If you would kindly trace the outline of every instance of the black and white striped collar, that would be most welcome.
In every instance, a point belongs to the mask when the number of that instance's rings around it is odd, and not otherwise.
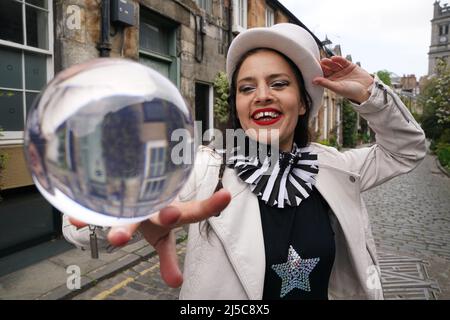
[[[282,208],[286,206],[298,206],[304,199],[308,198],[316,182],[316,176],[319,172],[318,157],[311,146],[300,148],[294,143],[293,148],[291,152],[278,152],[279,158],[275,157],[277,163],[272,163],[274,158],[270,156],[270,149],[266,157],[260,159],[257,151],[255,155],[249,155],[248,152],[241,152],[240,148],[234,148],[228,156],[227,162],[227,166],[234,169],[241,180],[249,184],[251,191],[267,204],[271,206],[275,206]]]

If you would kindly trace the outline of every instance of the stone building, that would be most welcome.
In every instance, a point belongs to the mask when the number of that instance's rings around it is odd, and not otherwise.
[[[434,6],[434,11],[433,18],[431,21],[432,27],[431,42],[429,54],[429,67],[428,74],[431,75],[434,73],[435,68],[437,59],[443,59],[450,63],[450,36],[449,32],[450,24],[450,7],[446,4],[441,5],[440,1],[435,1]]]
[[[61,232],[61,215],[45,201],[36,190],[26,167],[23,152],[23,135],[27,110],[47,82],[60,71],[73,65],[98,57],[121,57],[131,59],[152,67],[170,79],[179,89],[191,109],[195,119],[202,122],[199,134],[214,126],[213,108],[214,100],[213,82],[219,72],[225,70],[226,52],[233,37],[248,28],[288,22],[304,25],[277,0],[71,0],[1,0],[0,5],[0,128],[0,154],[8,154],[7,168],[0,173],[0,188],[3,199],[0,203],[0,257],[21,249],[58,236]],[[315,135],[317,139],[328,139],[331,133],[340,123],[339,98],[327,91],[323,107],[316,123]],[[118,17],[114,9],[119,3],[122,7],[122,18]]]
[[[57,236],[61,228],[60,215],[37,193],[26,167],[23,152],[23,134],[27,109],[43,87],[58,72],[68,67],[100,56],[121,57],[135,60],[152,67],[167,77],[178,87],[197,120],[203,121],[202,132],[213,126],[213,82],[218,72],[225,69],[225,56],[231,37],[232,0],[215,1],[211,0],[129,0],[125,1],[71,0],[7,0],[0,2],[0,126],[2,130],[0,140],[0,153],[9,155],[6,169],[2,171],[1,185],[3,200],[0,204],[0,256]],[[123,4],[127,18],[120,22],[114,14],[114,4]]]

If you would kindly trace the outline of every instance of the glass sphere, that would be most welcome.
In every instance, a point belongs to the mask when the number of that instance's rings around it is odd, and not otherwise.
[[[86,223],[102,226],[112,226],[142,221],[172,202],[190,175],[194,158],[194,124],[189,110],[177,88],[167,79],[157,72],[138,63],[122,59],[102,58],[68,68],[56,76],[34,102],[28,114],[25,132],[25,154],[32,177],[38,189],[47,200],[60,211]]]

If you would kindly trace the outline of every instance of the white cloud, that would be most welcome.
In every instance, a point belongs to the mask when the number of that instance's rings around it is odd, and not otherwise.
[[[344,55],[351,54],[355,62],[359,60],[368,71],[373,72],[384,69],[400,74],[415,74],[419,77],[426,74],[428,69],[428,53],[431,35],[431,21],[433,14],[433,4],[435,0],[292,0],[278,0],[285,6],[313,32],[322,40],[327,35],[334,44],[340,44]]]

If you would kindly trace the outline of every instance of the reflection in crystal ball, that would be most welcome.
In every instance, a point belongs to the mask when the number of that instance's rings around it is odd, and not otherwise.
[[[167,79],[155,71],[138,63],[122,59],[108,59],[95,59],[87,63],[74,66],[58,74],[36,100],[28,114],[25,136],[25,154],[34,181],[38,189],[51,204],[62,212],[87,223],[104,226],[109,226],[137,222],[147,218],[173,201],[190,174],[194,152],[194,124],[189,110],[176,87]],[[182,139],[172,139],[172,133],[178,129],[183,130]]]

